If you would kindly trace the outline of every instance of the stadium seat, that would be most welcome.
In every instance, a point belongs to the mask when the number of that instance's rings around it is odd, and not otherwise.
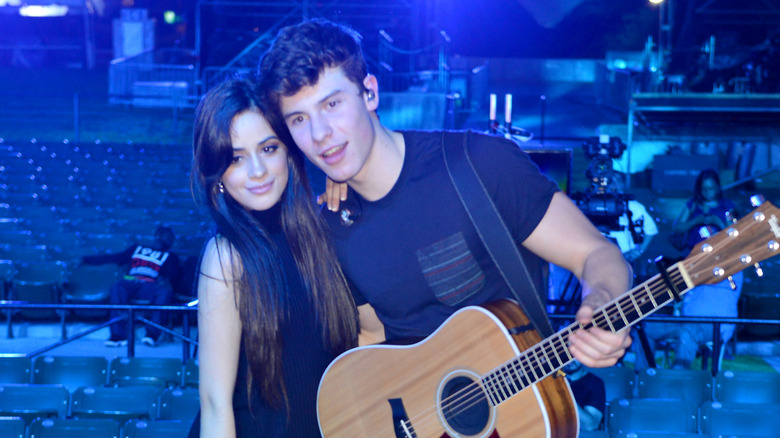
[[[0,384],[27,384],[31,383],[31,362],[30,358],[21,356],[4,356],[0,356]]]
[[[22,418],[28,424],[37,417],[56,418],[65,418],[68,412],[69,392],[65,387],[58,385],[26,385],[6,385],[0,386],[0,416],[16,416]]]
[[[7,299],[9,290],[15,273],[14,265],[11,260],[0,260],[0,299]]]
[[[638,373],[638,398],[670,399],[685,400],[692,402],[698,406],[706,400],[711,400],[712,378],[708,371],[702,370],[686,370],[650,368]]]
[[[165,438],[186,437],[191,427],[191,422],[187,422],[176,420],[159,420],[155,421],[137,420],[129,420],[124,427],[124,438]]]
[[[131,419],[154,419],[158,412],[158,399],[159,393],[157,388],[141,386],[133,386],[129,387],[81,387],[72,392],[71,416],[75,418],[113,418],[122,424]]]
[[[9,296],[10,299],[32,303],[42,303],[51,304],[59,302],[63,285],[66,279],[66,266],[63,262],[55,261],[44,262],[16,264],[16,271]],[[28,319],[45,319],[54,318],[57,314],[55,310],[45,309],[41,310],[21,309],[16,313]]]
[[[10,231],[0,231],[0,242],[4,244],[23,245],[29,245],[33,243],[32,234],[29,230],[12,230]]]
[[[106,386],[107,380],[108,359],[101,356],[47,356],[37,356],[33,361],[33,374],[32,379],[34,384],[59,384],[64,386],[71,392],[83,386],[93,387]]]
[[[605,385],[605,393],[607,401],[624,398],[629,399],[635,397],[636,379],[636,373],[633,368],[621,366],[614,366],[605,368],[588,368],[588,371],[602,379]]]
[[[82,244],[85,248],[88,248],[91,253],[118,252],[125,250],[130,244],[126,234],[119,232],[115,233],[97,232],[94,230],[84,233],[79,233]]]
[[[120,430],[120,425],[116,420],[105,418],[98,418],[94,419],[37,419],[30,424],[29,433],[29,438],[119,438]]]
[[[12,213],[7,208],[3,208],[0,212],[0,231],[5,232],[18,231],[23,229],[22,220],[18,218],[11,217]],[[0,204],[1,207],[8,204]]]
[[[179,386],[181,383],[183,366],[180,359],[157,357],[118,357],[111,360],[109,366],[109,384],[116,386],[125,386],[142,385],[153,386],[161,389],[172,386]]]
[[[120,278],[117,266],[113,264],[103,265],[80,265],[70,271],[69,278],[62,295],[62,303],[75,304],[108,304],[111,288]],[[102,309],[75,309],[70,313],[79,317],[92,318],[108,318],[108,310]]]
[[[702,434],[694,433],[672,432],[641,431],[632,431],[619,436],[619,438],[703,438]],[[583,438],[585,435],[581,434],[579,438]]]
[[[764,438],[777,437],[780,433],[780,404],[757,404],[735,403],[707,402],[702,405],[701,419],[702,431],[706,436],[717,437],[735,437]]]
[[[67,279],[67,268],[66,264],[60,261],[44,261],[46,262],[23,263],[16,263],[15,281],[20,281],[44,283],[49,283],[58,285],[62,285]]]
[[[48,260],[48,253],[45,245],[26,245],[0,244],[0,259],[5,259],[12,260],[19,263],[29,263],[42,262]]]
[[[183,386],[188,387],[199,388],[199,362],[198,358],[190,358],[184,365],[184,377]]]
[[[682,400],[643,399],[616,399],[609,404],[607,419],[607,429],[611,438],[626,437],[628,433],[653,432],[697,433],[698,407],[693,402]]]
[[[25,429],[26,425],[23,419],[19,417],[0,417],[0,436],[8,438],[25,438]]]
[[[751,403],[780,403],[780,373],[774,372],[758,372],[721,370],[715,378],[714,400],[722,402]]]
[[[162,420],[179,420],[191,423],[199,411],[200,405],[200,399],[198,389],[194,388],[167,388],[160,394],[159,415],[157,419]]]

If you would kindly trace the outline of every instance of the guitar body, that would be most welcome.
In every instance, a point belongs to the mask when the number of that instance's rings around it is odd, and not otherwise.
[[[506,328],[531,327],[529,320],[514,302],[503,300],[481,307],[467,307],[454,314],[432,335],[419,343],[408,346],[380,345],[356,348],[341,355],[330,365],[320,384],[317,409],[321,431],[324,437],[391,437],[402,436],[427,437],[543,437],[558,438],[577,437],[578,421],[576,406],[565,377],[553,374],[494,407],[487,399],[479,398],[483,393],[479,378],[540,341],[539,334],[531,328],[511,336]],[[463,400],[455,403],[441,403],[442,400]],[[456,415],[461,406],[467,406],[466,411]],[[407,420],[405,427],[399,425],[401,418]]]

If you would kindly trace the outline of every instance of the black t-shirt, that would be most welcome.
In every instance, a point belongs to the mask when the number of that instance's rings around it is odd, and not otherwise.
[[[344,272],[351,283],[357,304],[370,303],[383,323],[388,340],[426,336],[431,333],[459,308],[511,297],[502,278],[490,259],[452,184],[443,161],[440,132],[404,131],[405,156],[401,174],[391,191],[380,200],[368,202],[351,189],[341,209],[349,209],[356,218],[350,226],[343,225],[341,213],[324,212],[333,234],[335,247]],[[530,235],[546,212],[557,186],[539,172],[538,168],[514,142],[496,136],[474,135],[469,147],[471,160],[518,246]]]

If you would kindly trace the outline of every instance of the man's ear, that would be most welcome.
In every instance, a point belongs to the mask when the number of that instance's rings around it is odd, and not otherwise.
[[[378,107],[379,100],[378,87],[378,83],[377,79],[374,75],[370,74],[366,76],[363,82],[364,89],[366,90],[363,94],[364,100],[369,111],[376,111]]]

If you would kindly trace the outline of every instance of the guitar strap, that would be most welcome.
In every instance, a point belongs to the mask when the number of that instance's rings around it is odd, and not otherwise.
[[[442,133],[442,152],[449,175],[465,209],[492,260],[515,298],[542,337],[545,338],[553,334],[547,313],[523,257],[477,173],[469,156],[468,145],[472,132],[446,132]],[[463,139],[462,143],[457,141],[460,135]]]

